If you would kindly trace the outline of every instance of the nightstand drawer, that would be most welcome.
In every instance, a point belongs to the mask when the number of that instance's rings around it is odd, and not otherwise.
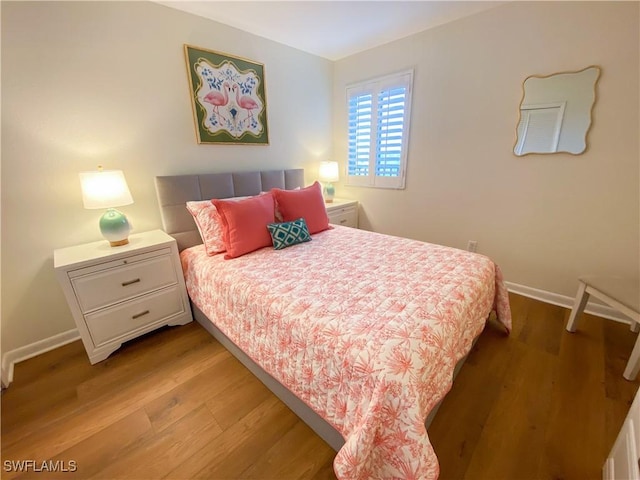
[[[131,336],[136,330],[163,320],[168,317],[184,312],[184,306],[181,299],[181,290],[176,286],[169,289],[163,290],[137,298],[128,302],[104,309],[92,314],[86,315],[86,321],[93,343],[97,347],[125,335]]]
[[[355,200],[335,199],[334,202],[326,204],[326,208],[329,221],[330,224],[345,226],[354,228],[358,228],[358,202]]]
[[[357,228],[357,218],[354,211],[349,212],[330,215],[329,219],[330,223],[336,225],[340,225],[355,228]]]
[[[126,300],[138,295],[178,283],[171,256],[163,255],[148,260],[127,262],[118,266],[81,276],[72,279],[72,285],[81,308],[82,312],[86,313],[102,307]]]

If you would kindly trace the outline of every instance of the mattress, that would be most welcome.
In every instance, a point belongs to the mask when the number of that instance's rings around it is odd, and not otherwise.
[[[202,245],[184,249],[181,256],[188,292],[194,304],[238,347],[342,434],[346,442],[334,459],[334,470],[339,479],[402,478],[438,478],[438,461],[425,429],[425,418],[451,388],[455,364],[469,352],[474,338],[480,334],[492,309],[508,333],[512,323],[507,294],[498,265],[484,255],[417,241],[338,226],[314,235],[312,241],[281,250],[267,248],[227,261],[223,255],[207,256]]]

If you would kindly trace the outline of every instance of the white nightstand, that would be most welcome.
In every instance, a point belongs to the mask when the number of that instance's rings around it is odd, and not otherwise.
[[[90,360],[93,364],[105,359],[126,341],[164,325],[181,325],[193,321],[176,243],[172,237],[159,229],[129,236],[129,244],[112,248],[106,240],[54,250],[54,267]]]
[[[346,226],[356,228],[358,227],[358,202],[355,200],[337,199],[337,198],[330,203],[325,204],[330,223],[332,224]]]

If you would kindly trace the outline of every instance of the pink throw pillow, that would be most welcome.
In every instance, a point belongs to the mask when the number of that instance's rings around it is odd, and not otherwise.
[[[273,222],[275,217],[274,198],[271,192],[239,201],[219,200],[212,200],[222,220],[224,235],[224,242],[226,249],[225,259],[234,258],[273,244],[267,225]]]
[[[209,199],[205,201],[190,201],[186,203],[186,207],[193,216],[199,232],[204,244],[207,255],[211,256],[225,251],[222,220],[216,208]]]
[[[282,222],[287,222],[296,220],[302,217],[306,221],[310,234],[314,234],[329,228],[329,223],[324,200],[320,183],[316,181],[310,186],[297,190],[290,190],[272,189],[273,194],[276,202],[276,209],[282,217]]]

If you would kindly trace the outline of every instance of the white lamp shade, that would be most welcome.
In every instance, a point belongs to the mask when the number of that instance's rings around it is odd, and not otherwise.
[[[338,162],[332,161],[324,161],[320,163],[319,176],[320,182],[335,182],[339,180],[339,169]]]
[[[132,204],[133,200],[123,173],[121,170],[106,170],[102,171],[92,171],[79,173],[82,191],[84,207],[87,209],[99,209],[110,208]]]

